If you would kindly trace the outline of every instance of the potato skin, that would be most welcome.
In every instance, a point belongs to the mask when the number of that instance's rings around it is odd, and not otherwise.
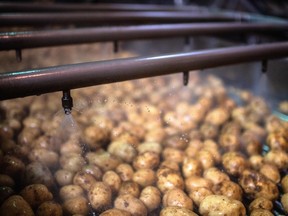
[[[229,199],[228,197],[220,195],[210,195],[203,199],[204,200],[200,203],[199,212],[200,214],[204,216],[213,215],[219,215],[234,216],[236,215],[241,216],[245,216],[246,214],[246,210],[244,206],[240,201]]]
[[[121,184],[121,179],[117,173],[113,171],[107,171],[103,176],[102,178],[103,182],[107,184],[111,189],[112,193],[117,193],[119,191]]]
[[[131,165],[126,163],[121,163],[123,164],[119,164],[116,169],[116,173],[119,175],[123,182],[124,181],[131,181],[133,177],[134,171]]]
[[[183,179],[178,172],[167,168],[165,168],[161,170],[161,173],[159,169],[157,173],[158,180],[157,181],[157,186],[160,190],[163,194],[164,193],[169,190],[172,189],[178,188],[183,190],[184,188],[184,183]]]
[[[250,214],[250,216],[273,216],[275,215],[271,212],[267,210],[263,209],[254,209]]]
[[[87,199],[83,197],[79,196],[78,197],[72,198],[65,201],[63,205],[63,209],[64,213],[68,214],[69,215],[79,214],[83,215],[87,215],[89,210],[88,203]]]
[[[204,178],[207,179],[211,180],[212,181],[214,185],[218,184],[224,181],[228,181],[230,180],[229,176],[225,173],[221,171],[215,167],[212,167],[206,170],[205,171],[203,175]]]
[[[283,189],[284,192],[287,193],[288,193],[288,175],[286,175],[282,178],[281,183],[281,185]]]
[[[201,163],[197,160],[192,158],[186,157],[183,162],[182,169],[183,174],[185,178],[195,175],[200,176],[202,172],[202,167]]]
[[[154,171],[150,169],[140,169],[136,171],[133,176],[133,181],[137,183],[142,187],[147,187],[145,186],[153,185],[156,181],[156,175]]]
[[[243,192],[240,186],[237,184],[229,180],[230,181],[224,181],[218,184],[213,186],[213,190],[214,194],[219,195],[224,195],[228,197],[229,198],[237,200],[242,201],[242,196]]]
[[[110,209],[105,211],[100,214],[100,216],[131,216],[131,213],[128,212],[124,210],[113,208],[114,209]]]
[[[106,184],[102,182],[95,182],[90,188],[88,192],[88,197],[92,207],[97,210],[103,211],[104,210],[109,207],[110,207],[112,199],[112,192],[109,186]]]
[[[72,198],[80,197],[84,196],[84,192],[83,188],[78,185],[66,185],[64,186],[60,189],[59,194],[60,198],[64,201]]]
[[[239,153],[237,152],[227,152],[229,153],[225,153],[222,157],[222,163],[224,168],[228,174],[235,176],[239,176],[247,167],[246,159]]]
[[[9,175],[1,174],[0,175],[0,187],[3,186],[9,187],[13,188],[15,184],[15,182]],[[0,160],[1,162],[1,158]]]
[[[34,216],[33,210],[32,209],[28,203],[20,196],[18,195],[15,195],[11,196],[7,199],[4,202],[1,206],[0,209],[0,215],[13,216],[19,215],[24,216]]]
[[[136,157],[133,162],[133,166],[136,170],[141,169],[152,169],[152,170],[158,167],[160,162],[160,159],[158,154],[154,152],[149,152],[149,151],[141,154]]]
[[[130,181],[125,181],[127,182],[123,182],[121,186],[119,191],[119,195],[129,194],[135,197],[139,197],[140,193],[140,187],[136,182]]]
[[[161,200],[161,193],[158,188],[157,188],[153,186],[147,186],[142,190],[139,198],[144,204],[149,212],[153,211],[154,210],[160,206]]]
[[[170,207],[166,207],[161,210],[160,215],[161,216],[177,216],[175,215],[180,216],[197,216],[197,214],[190,210],[182,207],[174,206],[168,206]]]
[[[54,175],[55,178],[57,183],[61,186],[68,185],[72,183],[73,181],[74,173],[70,171],[62,169],[58,170],[57,170]]]
[[[83,171],[80,171],[76,173],[73,179],[73,184],[81,186],[84,190],[88,191],[96,181],[96,180],[93,175],[90,174]]]
[[[213,192],[207,188],[203,187],[197,187],[199,188],[194,188],[193,191],[192,190],[189,194],[189,197],[193,200],[193,204],[194,203],[199,207],[200,204],[204,198],[210,195],[213,195]]]
[[[281,198],[281,203],[286,213],[288,214],[288,193],[285,193]]]
[[[176,188],[168,191],[164,194],[162,202],[164,207],[171,206],[173,206],[184,207],[184,208],[192,210],[193,208],[193,201],[187,196],[184,191]]]
[[[61,216],[63,215],[63,211],[61,205],[55,202],[51,201],[47,201],[43,203],[37,208],[36,215],[39,216]]]
[[[206,188],[210,190],[212,189],[213,185],[212,181],[211,181],[208,179],[203,178],[198,176],[192,176],[186,179],[185,180],[185,186],[186,190],[190,193],[192,191],[196,188],[202,187]]]
[[[134,216],[148,216],[147,209],[142,201],[135,197],[130,194],[124,194],[126,195],[121,195],[116,198],[114,202],[115,209],[116,208],[121,209],[129,212]]]
[[[41,184],[35,184],[27,186],[25,188],[21,190],[20,194],[30,205],[33,208],[37,207],[41,204],[46,201],[50,201],[53,199],[53,195],[52,194],[45,185]]]
[[[251,212],[255,209],[261,209],[270,210],[268,211],[272,210],[273,206],[273,204],[271,200],[261,197],[258,197],[249,204],[249,211]]]

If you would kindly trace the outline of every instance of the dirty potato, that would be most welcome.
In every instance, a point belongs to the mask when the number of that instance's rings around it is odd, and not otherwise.
[[[13,215],[30,216],[34,216],[34,214],[32,209],[30,206],[21,196],[17,195],[12,195],[14,196],[11,196],[7,199],[4,202],[0,207],[0,215],[7,215],[8,212],[10,214],[8,215]]]
[[[205,171],[203,175],[203,177],[212,181],[214,185],[218,184],[224,181],[228,181],[230,180],[229,176],[225,173],[221,171],[217,168],[216,167],[212,167],[206,170]]]
[[[113,208],[108,210],[107,210],[101,213],[100,216],[132,216],[130,215],[132,214],[127,211],[119,209]]]
[[[96,182],[96,180],[93,175],[90,174],[83,171],[80,171],[76,173],[73,179],[73,183],[74,185],[78,185],[82,187],[83,189],[87,191],[90,190],[91,186]]]
[[[119,164],[116,168],[116,172],[120,177],[122,181],[131,181],[133,177],[134,173],[134,171],[131,165],[126,163],[123,163]]]
[[[208,189],[211,190],[213,185],[212,181],[211,181],[208,179],[203,178],[203,177],[196,176],[192,176],[186,179],[185,180],[185,186],[186,190],[190,193],[191,192],[196,188],[201,188],[203,187]]]
[[[63,211],[61,205],[53,201],[47,201],[43,203],[37,208],[36,215],[39,216],[61,216],[63,215]]]
[[[125,195],[120,195],[115,199],[114,204],[115,208],[127,211],[131,213],[132,215],[143,216],[147,216],[148,214],[147,209],[142,201],[139,199],[130,194],[123,194]]]
[[[202,167],[201,163],[197,160],[192,158],[186,157],[185,158],[183,162],[182,168],[182,172],[185,178],[195,175],[200,176],[202,173]]]
[[[129,194],[136,197],[139,197],[140,193],[140,187],[136,182],[130,181],[126,181],[124,182],[123,182],[119,190],[119,195]]]
[[[70,171],[62,169],[60,169],[55,172],[54,176],[57,182],[60,186],[68,185],[72,183],[74,175],[74,173]]]
[[[150,152],[144,152],[144,153],[139,155],[135,158],[133,162],[133,166],[136,170],[141,169],[152,169],[152,170],[158,167],[160,162],[160,158],[158,154],[154,152],[148,151]]]
[[[182,207],[174,206],[169,206],[164,208],[163,208],[160,213],[160,216],[176,216],[174,215],[181,216],[197,216],[197,214],[193,212],[193,211]]]
[[[249,211],[251,212],[255,209],[264,209],[269,211],[272,210],[273,206],[273,205],[272,201],[263,197],[259,197],[255,199],[249,204]]]
[[[229,153],[225,153],[222,158],[222,163],[224,168],[228,174],[235,176],[239,176],[243,171],[248,166],[245,158],[240,153],[236,152],[227,152]]]
[[[223,195],[229,198],[236,200],[242,201],[242,196],[243,192],[240,186],[237,184],[229,180],[227,181],[220,182],[220,183],[213,186],[213,190],[214,194],[219,195]]]
[[[163,194],[164,193],[169,190],[177,188],[184,190],[184,183],[183,179],[179,173],[177,171],[169,169],[170,168],[163,168],[160,173],[159,169],[157,172],[157,178],[158,176],[157,182],[157,186],[160,190]]]
[[[164,207],[173,206],[184,207],[184,208],[192,210],[193,208],[193,202],[190,197],[186,195],[186,194],[183,190],[179,189],[175,188],[177,189],[173,189],[166,192],[163,197],[163,201],[162,202]]]
[[[113,171],[108,171],[103,175],[102,180],[102,181],[108,185],[111,189],[113,194],[118,193],[118,192],[121,186],[121,181],[122,183],[121,179],[117,173]]]
[[[83,197],[84,195],[84,190],[78,185],[66,185],[64,186],[60,189],[59,194],[60,198],[64,201],[72,198],[81,197],[79,196]]]
[[[161,193],[158,188],[157,188],[153,186],[146,186],[141,192],[139,199],[143,202],[146,207],[148,211],[149,212],[150,212],[156,209],[160,206],[161,200]]]
[[[89,210],[88,202],[87,199],[81,196],[80,196],[66,200],[62,206],[63,208],[64,213],[68,215],[77,215],[75,214],[83,215],[87,215]]]
[[[134,173],[133,177],[133,181],[137,183],[142,187],[147,187],[145,186],[153,185],[156,181],[156,175],[154,171],[150,169],[139,169]]]
[[[265,164],[261,167],[259,172],[275,183],[279,183],[281,179],[280,173],[279,172],[276,166],[271,164]]]
[[[200,204],[204,198],[210,195],[213,195],[213,192],[211,190],[204,187],[197,187],[199,188],[194,188],[193,191],[192,190],[189,194],[189,197],[193,200],[193,204],[194,203],[199,207]]]
[[[104,210],[109,207],[110,207],[112,200],[112,192],[109,186],[106,184],[102,182],[95,182],[90,188],[88,192],[88,197],[92,207],[97,210]]]

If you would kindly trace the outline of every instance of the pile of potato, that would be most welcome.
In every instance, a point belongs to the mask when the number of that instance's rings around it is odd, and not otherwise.
[[[191,73],[189,86],[184,87],[181,82],[181,76],[177,75],[145,79],[100,86],[71,91],[74,101],[73,117],[64,115],[60,103],[61,94],[57,93],[0,102],[0,147],[0,215],[41,215],[45,216],[76,215],[126,216],[159,215],[163,216],[184,215],[272,215],[276,200],[282,202],[280,213],[288,212],[288,127],[288,123],[272,115],[264,100],[246,91],[240,90],[227,90],[219,79],[213,76],[202,77],[196,72]],[[242,102],[237,104],[230,96],[230,92]]]

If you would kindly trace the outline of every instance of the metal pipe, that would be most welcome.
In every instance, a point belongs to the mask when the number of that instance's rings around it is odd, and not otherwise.
[[[14,26],[27,25],[25,26],[34,25],[49,25],[53,24],[58,25],[68,24],[83,25],[106,25],[110,24],[151,23],[165,23],[194,22],[205,22],[212,21],[210,22],[231,21],[240,21],[243,17],[240,15],[230,15],[214,14],[205,12],[201,13],[185,12],[144,12],[138,11],[140,12],[86,12],[48,13],[4,13],[0,14],[0,27]]]
[[[0,74],[0,98],[1,100],[40,94],[52,92],[91,86],[141,78],[150,77],[174,73],[198,69],[208,68],[226,65],[253,61],[266,59],[277,58],[288,56],[288,42],[233,47],[192,52],[159,56],[136,58],[121,59],[95,62],[66,65],[39,69],[35,69],[24,71],[8,72]]]
[[[283,24],[239,23],[205,23],[203,24],[174,24],[154,25],[115,27],[86,28],[63,30],[56,30],[17,32],[10,32],[0,33],[0,50],[19,49],[40,47],[62,45],[85,43],[123,40],[155,38],[168,37],[184,36],[207,35],[212,35],[246,33],[266,33],[270,34],[288,31],[288,24]]]
[[[7,2],[3,3],[0,3],[0,12],[57,12],[61,11],[65,12],[86,11],[179,11],[177,10],[184,11],[197,11],[208,10],[203,7],[191,5],[180,6],[166,5],[160,5],[138,4],[105,4],[101,3],[87,4],[64,4],[58,3],[54,4],[32,3],[12,3]]]

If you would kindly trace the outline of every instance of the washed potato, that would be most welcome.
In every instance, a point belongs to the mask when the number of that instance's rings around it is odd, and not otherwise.
[[[210,195],[213,195],[213,193],[210,189],[203,187],[197,187],[199,188],[195,188],[189,193],[189,197],[193,200],[193,204],[194,203],[199,207],[200,204],[204,198]]]
[[[38,207],[41,204],[46,201],[50,201],[53,199],[53,195],[52,194],[45,185],[41,184],[34,184],[27,186],[23,189],[20,191],[20,195],[27,201],[32,208]]]
[[[100,210],[102,211],[109,207],[110,207],[112,200],[112,192],[109,186],[106,184],[102,182],[95,182],[91,187],[88,192],[88,197],[92,207],[96,210]]]
[[[163,194],[169,190],[177,188],[184,190],[184,181],[180,174],[177,171],[169,169],[170,168],[162,168],[162,170],[158,170],[157,173],[157,186]]]
[[[161,193],[158,188],[157,188],[153,186],[146,186],[141,192],[139,199],[143,202],[146,207],[148,211],[149,212],[150,212],[156,209],[160,206],[161,200]]]
[[[31,161],[37,161],[45,165],[50,168],[54,168],[58,165],[59,157],[57,153],[53,151],[42,148],[34,148],[36,149],[31,149],[33,150],[29,153],[28,157],[30,160]]]
[[[185,188],[189,193],[193,191],[196,188],[203,188],[203,187],[208,189],[211,190],[213,185],[212,181],[211,181],[208,179],[203,178],[198,176],[192,176],[186,179],[185,180]]]
[[[186,194],[183,190],[179,189],[175,188],[177,189],[172,189],[166,192],[163,197],[163,201],[162,202],[164,207],[173,206],[184,207],[184,208],[192,210],[193,208],[193,202],[190,197],[186,195]]]
[[[280,173],[279,172],[276,166],[271,164],[265,164],[261,167],[259,172],[275,183],[279,183],[281,179]]]
[[[146,152],[151,151],[157,154],[161,154],[162,150],[162,145],[160,143],[154,142],[143,142],[145,143],[141,143],[137,148],[139,154],[142,154]]]
[[[251,211],[250,216],[274,216],[274,214],[270,211],[263,209],[253,209],[255,210]]]
[[[54,175],[55,178],[57,183],[58,183],[58,185],[62,186],[71,184],[73,181],[74,173],[70,171],[62,169],[58,170],[57,170]]]
[[[199,213],[204,216],[213,215],[219,215],[234,216],[236,215],[241,216],[245,216],[246,214],[246,210],[244,206],[240,201],[231,199],[225,196],[221,195],[210,195],[203,199],[203,200],[200,204],[199,209]]]
[[[215,164],[214,158],[212,153],[210,151],[202,149],[203,150],[200,150],[196,156],[197,160],[199,160],[204,171],[205,170],[209,168],[214,166]]]
[[[148,216],[147,209],[142,201],[130,194],[123,194],[125,195],[120,195],[115,199],[114,204],[115,208],[127,211],[131,213],[131,215],[140,216]]]
[[[168,160],[163,160],[165,161],[162,161],[160,165],[158,171],[157,169],[157,174],[160,169],[161,172],[161,169],[167,168],[175,171],[180,172],[180,168],[177,162],[172,161]]]
[[[152,169],[152,170],[158,167],[160,162],[160,158],[158,154],[154,152],[150,151],[146,152],[142,153],[144,154],[139,154],[134,160],[133,162],[133,166],[136,170],[141,169]]]
[[[61,216],[63,215],[63,211],[61,205],[53,201],[47,201],[43,203],[37,208],[36,215],[39,216]]]
[[[140,193],[140,187],[136,182],[132,181],[127,181],[123,182],[119,190],[119,195],[122,195],[129,194],[136,197],[139,197]]]
[[[201,163],[197,160],[192,158],[186,157],[185,158],[183,162],[182,168],[182,172],[185,178],[195,175],[200,176],[202,172],[202,167]]]
[[[15,184],[15,181],[8,175],[4,174],[0,174],[0,186],[5,186],[13,188]]]
[[[273,206],[273,205],[272,201],[263,197],[258,197],[249,204],[249,211],[251,212],[256,209],[261,209],[268,210],[268,211],[272,210]]]
[[[114,209],[110,209],[105,211],[100,214],[100,216],[132,216],[130,215],[132,214],[127,211],[119,209],[113,208]]]
[[[119,165],[116,168],[116,172],[120,177],[122,181],[131,181],[133,177],[134,171],[131,165],[129,164],[123,163]]]
[[[125,162],[129,163],[133,162],[134,159],[137,155],[137,151],[136,146],[133,145],[125,141],[114,141],[109,145],[108,150],[108,152],[116,156]]]
[[[77,171],[81,170],[81,169],[86,163],[86,162],[82,156],[78,154],[72,153],[74,154],[62,155],[60,159],[60,164],[63,169],[73,172],[77,172]]]
[[[227,152],[229,153],[225,153],[222,158],[222,163],[224,168],[228,174],[235,176],[239,176],[248,166],[246,160],[240,153],[236,152]]]
[[[193,212],[193,211],[182,207],[174,206],[168,206],[170,207],[166,207],[161,210],[160,215],[161,216],[176,216],[174,215],[181,216],[197,216],[197,214]]]
[[[119,165],[121,161],[116,157],[112,155],[108,152],[102,151],[100,150],[96,152],[88,152],[86,155],[86,157],[90,164],[96,165],[98,167],[103,171],[113,170]]]
[[[214,185],[218,184],[224,181],[228,181],[230,180],[229,176],[225,173],[221,171],[217,168],[216,167],[212,167],[206,170],[205,171],[203,175],[204,178],[208,179],[213,182]]]
[[[156,181],[156,175],[154,171],[150,169],[140,169],[136,171],[133,176],[133,181],[137,183],[142,187],[147,187],[145,186],[153,185]]]
[[[111,188],[113,194],[114,193],[118,193],[119,190],[122,182],[121,179],[117,173],[113,171],[107,171],[103,176],[102,181],[105,183]]]
[[[213,186],[213,190],[214,194],[219,195],[223,195],[229,198],[236,200],[242,201],[242,195],[243,193],[241,187],[237,184],[229,180],[227,181],[220,182],[220,183]]]
[[[83,168],[82,166],[82,171],[86,173],[90,174],[98,181],[102,179],[103,173],[100,168],[95,165],[89,164],[87,166],[86,164]]]
[[[194,139],[196,138],[192,139],[191,137],[191,139],[186,149],[185,148],[185,153],[188,157],[192,158],[196,157],[197,153],[198,155],[199,150],[203,148],[204,144],[200,139]]]
[[[265,161],[264,163],[264,157],[261,155],[253,155],[249,158],[249,162],[252,168],[256,170],[260,170],[260,168],[264,165]]]
[[[64,214],[71,215],[79,214],[80,215],[87,215],[89,211],[89,208],[87,199],[81,196],[77,196],[79,197],[72,198],[65,201],[62,207],[63,207]]]
[[[288,193],[288,175],[286,175],[282,178],[281,183],[281,185],[284,192],[287,193]]]
[[[80,171],[76,173],[73,179],[73,183],[74,185],[78,185],[82,187],[84,190],[89,191],[91,187],[96,181],[96,180],[93,175],[90,174],[83,171]]]
[[[263,197],[270,200],[274,200],[278,198],[279,194],[279,192],[276,184],[272,182],[272,181],[268,179],[262,174],[256,171],[252,170],[244,170],[242,174],[239,179],[239,183],[248,198],[252,198],[254,199],[259,197]]]
[[[19,215],[24,216],[34,216],[34,213],[31,207],[30,206],[21,196],[17,195],[12,195],[14,196],[11,196],[7,199],[4,202],[0,207],[0,215],[15,216]]]
[[[84,190],[78,185],[66,185],[62,187],[59,192],[59,195],[62,200],[65,201],[69,199],[79,197],[83,197],[84,195]]]
[[[288,214],[288,193],[285,193],[281,198],[281,203],[286,213]]]
[[[183,150],[181,150],[169,147],[167,147],[163,150],[162,155],[162,156],[164,160],[169,160],[175,162],[179,164],[183,162],[184,156],[185,154]]]

